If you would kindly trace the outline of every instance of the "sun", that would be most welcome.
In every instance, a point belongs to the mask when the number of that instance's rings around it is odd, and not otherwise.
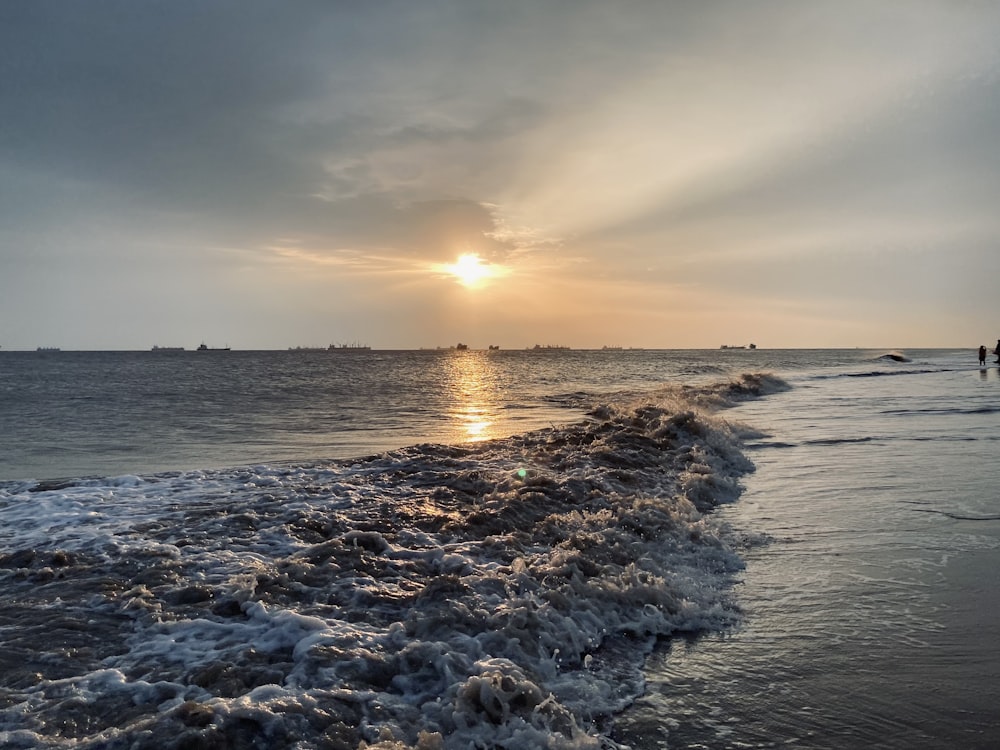
[[[455,263],[443,265],[442,270],[453,276],[463,285],[471,288],[479,286],[485,280],[498,275],[497,269],[483,261],[477,254],[467,253],[460,256]]]
[[[508,267],[495,263],[486,261],[473,251],[461,254],[454,263],[432,264],[431,269],[437,274],[452,278],[459,283],[469,289],[478,289],[485,286],[486,282],[510,275],[513,271]]]

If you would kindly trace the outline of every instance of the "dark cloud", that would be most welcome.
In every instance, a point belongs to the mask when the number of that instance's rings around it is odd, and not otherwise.
[[[181,215],[227,233],[239,216],[259,216],[263,210],[280,210],[289,195],[320,183],[321,169],[285,150],[277,112],[317,89],[322,76],[299,51],[315,17],[305,3],[296,14],[277,4],[257,2],[70,2],[8,2],[0,6],[0,123],[0,194],[18,196],[0,207],[5,224],[51,232],[60,225],[86,221],[105,223],[142,217],[149,231],[169,231]]]
[[[487,236],[496,230],[494,217],[485,206],[467,201],[440,200],[416,203],[405,208],[402,213],[404,230],[411,237],[398,237],[397,242],[421,257],[452,261],[461,252],[475,252],[487,259],[496,261],[504,259],[510,247]]]
[[[458,28],[497,11],[458,8],[457,16],[441,16],[401,2],[361,10],[355,4],[295,2],[294,7],[270,2],[118,2],[67,3],[43,1],[0,5],[0,165],[1,216],[12,226],[50,230],[55,216],[64,224],[108,214],[141,216],[150,230],[166,231],[178,220],[198,225],[215,241],[265,245],[275,237],[302,235],[324,240],[322,244],[439,258],[464,245],[496,258],[505,248],[484,236],[494,229],[490,213],[481,206],[483,148],[495,147],[543,115],[538,105],[525,97],[492,95],[459,118],[442,114],[489,80],[472,80],[454,60],[477,55]],[[412,90],[430,90],[436,82],[418,79],[450,70],[436,89],[439,101],[415,107],[408,103]],[[440,162],[410,159],[410,152],[440,148]],[[385,152],[400,153],[402,173],[386,162]],[[422,54],[427,58],[418,69],[411,61]],[[452,46],[429,43],[447,37]]]
[[[286,241],[320,255],[335,257],[340,254],[377,256],[385,260],[447,262],[463,253],[472,252],[491,262],[502,262],[514,247],[490,236],[496,231],[496,220],[489,207],[471,200],[438,200],[398,203],[389,196],[371,194],[332,202],[316,201],[284,226]]]
[[[0,3],[0,236],[6,290],[13,280],[45,289],[60,268],[88,269],[111,293],[125,279],[152,286],[171,267],[174,279],[202,278],[214,290],[237,270],[264,277],[272,248],[301,249],[303,258],[344,257],[364,268],[449,261],[468,250],[498,262],[512,259],[514,235],[536,247],[531,262],[581,258],[580,277],[701,282],[731,291],[751,286],[766,294],[793,294],[814,268],[845,289],[855,271],[875,280],[899,276],[894,265],[849,262],[848,254],[891,245],[896,250],[925,227],[938,226],[945,241],[959,243],[956,226],[980,237],[997,228],[994,207],[1000,197],[1000,152],[992,147],[1000,125],[1000,91],[994,46],[1000,15],[987,4],[924,0],[876,6],[863,0],[687,3],[644,0],[622,4],[568,0],[480,3],[457,0],[350,2],[343,0],[12,0]],[[979,244],[954,246],[954,255],[975,266],[985,250]],[[565,256],[540,257],[561,242]]]
[[[90,174],[137,183],[169,182],[175,174],[193,168],[203,159],[222,168],[237,169],[257,150],[252,135],[267,129],[267,118],[274,108],[301,95],[313,84],[307,64],[291,52],[306,20],[299,14],[285,14],[279,6],[256,3],[19,3],[5,4],[0,27],[0,61],[3,83],[0,102],[4,112],[3,158],[61,172]]]

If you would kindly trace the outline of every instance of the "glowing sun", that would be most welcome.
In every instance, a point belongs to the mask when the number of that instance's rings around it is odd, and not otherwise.
[[[490,264],[484,263],[482,259],[476,254],[467,253],[460,256],[455,263],[442,266],[443,271],[453,276],[463,285],[467,287],[477,287],[485,280],[499,275],[499,269]]]

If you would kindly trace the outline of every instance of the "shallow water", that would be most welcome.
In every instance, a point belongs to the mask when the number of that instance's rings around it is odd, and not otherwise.
[[[996,573],[1000,560],[1000,473],[996,467],[1000,434],[1000,381],[995,368],[982,372],[957,361],[929,360],[933,367],[910,367],[914,373],[881,377],[792,378],[794,390],[738,407],[727,416],[750,422],[768,434],[747,450],[756,467],[739,502],[720,510],[719,516],[738,530],[768,535],[770,543],[744,551],[747,567],[736,590],[745,618],[732,633],[673,643],[650,659],[648,692],[619,724],[620,737],[636,747],[687,748],[995,748],[1000,742],[1000,609]]]

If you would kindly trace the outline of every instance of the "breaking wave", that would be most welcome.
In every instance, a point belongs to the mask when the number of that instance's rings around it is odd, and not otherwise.
[[[897,351],[891,351],[877,357],[877,360],[882,361],[892,361],[906,363],[911,362],[911,359],[901,352]]]
[[[642,693],[642,663],[657,638],[729,628],[740,619],[730,583],[742,564],[725,529],[709,511],[740,496],[739,478],[754,468],[741,451],[742,431],[718,416],[717,409],[789,387],[775,376],[757,374],[709,387],[677,388],[592,403],[588,421],[463,447],[427,444],[352,461],[254,466],[228,470],[0,485],[0,578],[8,604],[0,618],[8,647],[0,658],[0,743],[7,747],[191,748],[228,746],[418,748],[611,748],[610,719]]]

